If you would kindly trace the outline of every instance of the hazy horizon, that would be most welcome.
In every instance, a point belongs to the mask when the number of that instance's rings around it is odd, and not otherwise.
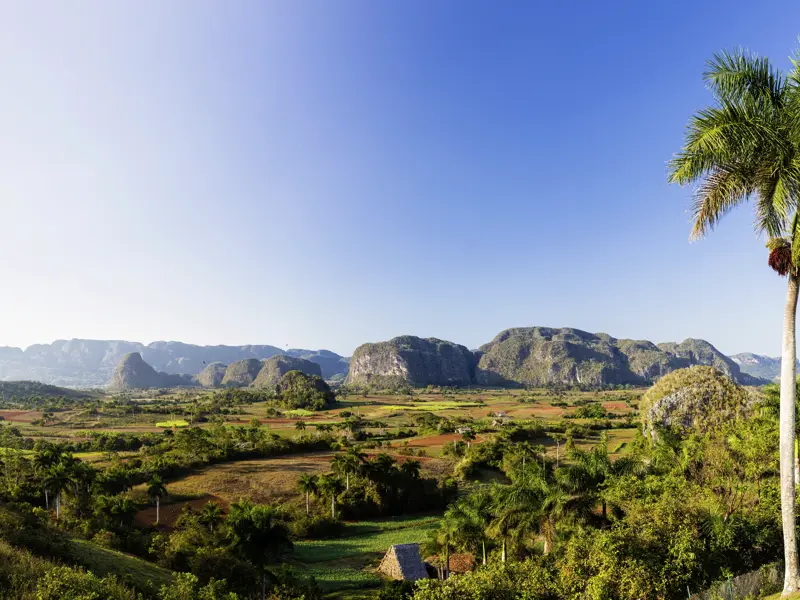
[[[486,1],[377,3],[366,0],[220,3],[146,0],[70,5],[55,2],[15,3],[0,8],[0,80],[8,92],[0,100],[0,206],[4,293],[0,297],[0,345],[22,347],[64,339],[174,340],[205,345],[271,344],[280,348],[324,348],[348,356],[358,344],[406,334],[447,339],[474,349],[509,327],[533,325],[568,327],[657,342],[704,338],[726,354],[745,352],[779,356],[785,283],[767,267],[765,246],[752,233],[752,205],[735,210],[704,242],[688,244],[691,190],[666,185],[666,162],[680,147],[688,116],[712,101],[701,80],[706,60],[719,50],[744,46],[787,68],[796,45],[800,5],[788,2],[695,2],[564,5],[524,3],[501,7]]]

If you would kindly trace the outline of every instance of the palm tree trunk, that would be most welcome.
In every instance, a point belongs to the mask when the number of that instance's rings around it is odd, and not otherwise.
[[[310,493],[307,491],[305,495],[306,503],[306,512],[307,516],[309,515],[310,511],[309,503],[310,501],[309,497]]]
[[[56,517],[58,521],[60,514],[61,495],[60,491],[57,495],[56,500]]]
[[[486,539],[482,540],[482,562],[483,566],[486,566],[487,562],[486,549],[486,542],[485,540]]]
[[[48,491],[46,487],[44,489],[46,504],[46,509],[49,510],[49,500]]]
[[[798,298],[798,276],[790,274],[788,280],[788,289],[784,315],[780,389],[780,467],[781,503],[785,564],[784,595],[800,590],[800,567],[798,557],[796,534],[794,454],[796,383],[796,313]]]
[[[156,510],[157,508],[156,523],[160,523],[160,500],[159,496],[156,496]]]
[[[507,558],[507,547],[506,540],[505,536],[503,536],[502,545],[501,560],[504,564],[505,563]]]
[[[449,578],[450,571],[449,566],[450,563],[449,546],[447,543],[445,546],[445,579]]]
[[[331,507],[332,513],[332,517],[334,520],[336,516],[335,513],[335,496],[332,495],[331,500]]]
[[[349,491],[350,484],[349,473],[348,471],[346,474],[346,490]]]

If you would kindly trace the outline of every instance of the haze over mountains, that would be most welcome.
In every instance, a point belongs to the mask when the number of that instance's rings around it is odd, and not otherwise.
[[[198,375],[208,364],[216,363],[228,364],[247,359],[262,360],[280,354],[304,358],[320,365],[324,377],[330,378],[339,373],[343,375],[347,372],[347,359],[329,351],[296,349],[284,351],[272,345],[214,346],[202,346],[177,342],[155,342],[148,344],[127,341],[74,339],[56,341],[51,344],[39,344],[31,346],[25,350],[11,347],[0,347],[0,380],[34,380],[56,385],[75,387],[97,387],[107,385],[115,369],[123,357],[131,353],[139,353],[144,361],[156,371],[171,374]]]

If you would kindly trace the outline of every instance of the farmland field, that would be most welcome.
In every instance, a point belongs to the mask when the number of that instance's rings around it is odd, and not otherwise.
[[[514,425],[538,427],[541,433],[536,443],[549,458],[564,460],[563,439],[545,433],[583,426],[584,433],[573,440],[579,449],[596,445],[605,431],[608,452],[614,457],[627,453],[637,430],[636,404],[641,390],[595,391],[508,390],[476,389],[441,391],[416,391],[412,394],[368,394],[344,396],[329,410],[277,409],[264,402],[232,404],[209,415],[197,410],[214,392],[180,390],[150,398],[121,400],[113,396],[97,402],[89,409],[77,405],[51,411],[1,410],[0,415],[25,438],[80,445],[73,456],[100,469],[136,462],[149,453],[148,448],[128,449],[122,444],[100,450],[92,441],[117,434],[171,438],[198,428],[219,431],[256,431],[289,444],[304,440],[310,444],[326,435],[338,440],[326,449],[220,460],[171,474],[165,482],[168,494],[161,500],[158,531],[171,532],[186,508],[198,514],[210,500],[215,502],[224,515],[239,500],[274,505],[295,515],[304,512],[305,498],[298,488],[300,476],[329,474],[335,454],[356,443],[367,460],[385,452],[399,465],[411,460],[419,464],[420,476],[442,481],[453,478],[459,458],[450,451],[464,439],[463,427],[475,431],[470,444],[478,447]],[[353,598],[372,593],[382,581],[375,569],[390,546],[399,543],[425,543],[437,525],[440,514],[412,515],[401,517],[346,522],[343,533],[332,539],[297,540],[288,562],[303,574],[312,576],[332,597]],[[77,540],[84,563],[99,572],[128,572],[133,579],[159,585],[168,581],[171,572],[145,560]],[[138,482],[126,494],[138,505],[133,523],[145,529],[155,526],[156,510],[145,483]],[[603,422],[579,417],[581,406],[597,406],[606,417]],[[318,514],[329,514],[328,505],[312,494],[309,507]],[[23,457],[32,455],[31,447],[18,450]],[[482,481],[494,481],[492,474],[481,473]],[[346,424],[361,423],[355,432]]]

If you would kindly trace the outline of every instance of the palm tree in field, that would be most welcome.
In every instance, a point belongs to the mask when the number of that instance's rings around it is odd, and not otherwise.
[[[306,514],[310,514],[310,496],[318,492],[318,476],[311,474],[301,474],[298,480],[298,488],[305,496]]]
[[[476,440],[476,435],[473,430],[468,428],[463,431],[461,435],[462,441],[466,442],[467,448],[468,450],[471,445],[471,441]]]
[[[153,475],[148,483],[147,494],[150,499],[155,499],[156,505],[156,524],[160,523],[160,499],[168,494],[166,487],[161,477],[157,475]]]
[[[493,516],[493,499],[490,492],[484,488],[479,490],[457,501],[448,508],[445,514],[445,519],[450,521],[455,529],[458,542],[476,553],[480,550],[482,557],[482,564],[487,565],[487,530],[491,523]]]
[[[209,531],[213,534],[214,526],[222,520],[223,511],[217,502],[213,501],[209,501],[203,506],[199,518],[200,522],[209,527]]]
[[[295,424],[295,430],[299,432],[304,431],[305,431],[307,426],[305,422],[301,420],[298,420]]]
[[[682,184],[699,183],[694,199],[692,239],[703,238],[730,209],[750,199],[754,200],[756,232],[768,237],[769,265],[781,275],[789,278],[784,312],[781,373],[780,414],[780,462],[781,502],[785,560],[784,594],[800,590],[800,574],[795,526],[795,480],[793,470],[795,397],[796,313],[800,280],[800,241],[798,217],[798,198],[800,194],[800,64],[796,61],[788,77],[773,67],[768,59],[741,50],[719,54],[710,61],[704,78],[713,95],[713,105],[696,113],[688,124],[683,148],[669,164],[669,182]]]

